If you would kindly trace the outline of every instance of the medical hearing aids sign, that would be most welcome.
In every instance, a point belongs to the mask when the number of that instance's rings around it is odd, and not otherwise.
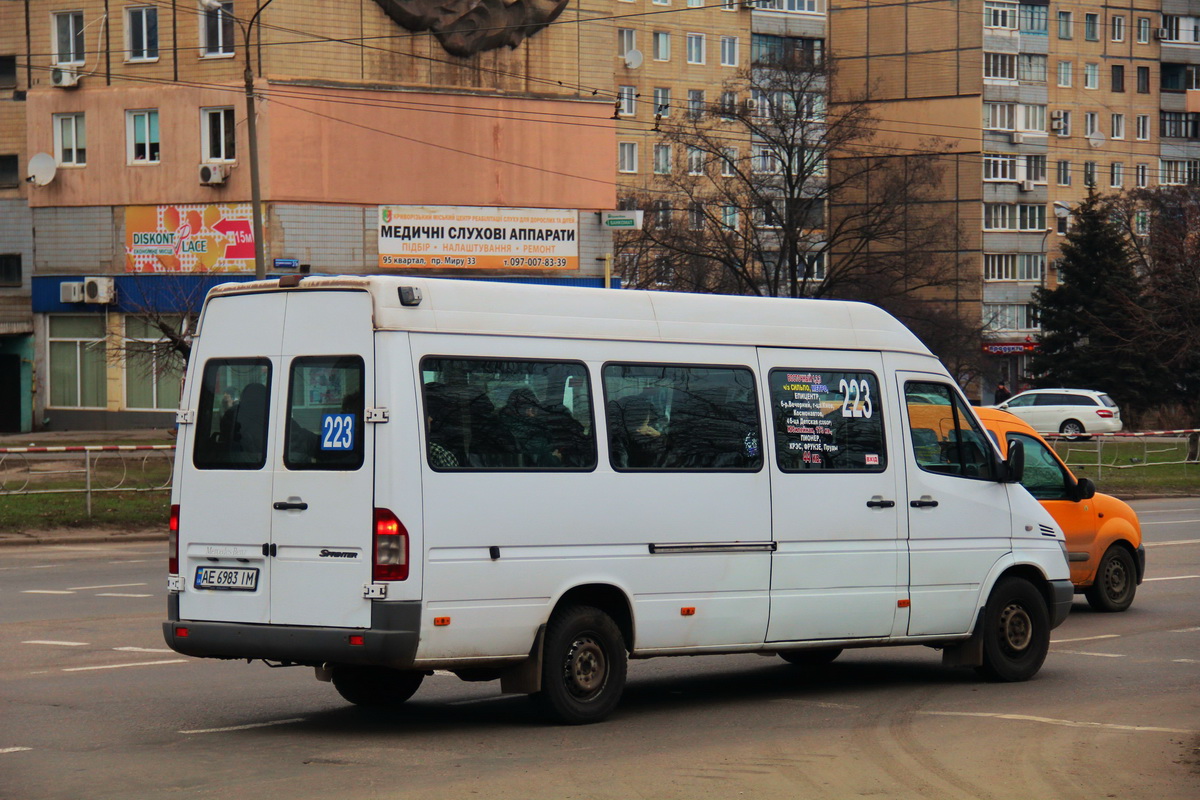
[[[126,272],[255,272],[255,256],[251,204],[198,204],[189,205],[130,206],[125,209]]]
[[[574,210],[471,207],[381,206],[379,210],[379,267],[387,269],[422,268],[447,269],[536,269],[577,270],[579,266],[578,245],[578,214]]]

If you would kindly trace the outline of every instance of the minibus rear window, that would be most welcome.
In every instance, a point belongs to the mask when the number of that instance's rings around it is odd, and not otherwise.
[[[199,469],[259,470],[266,464],[271,382],[271,364],[266,358],[211,359],[204,366],[196,424],[193,463]]]
[[[785,472],[884,472],[888,466],[883,424],[884,408],[877,376],[869,372],[803,368],[773,370],[769,375],[778,467]]]
[[[364,462],[364,361],[358,356],[297,357],[291,362],[285,439],[284,460],[286,468],[294,470],[357,470]]]

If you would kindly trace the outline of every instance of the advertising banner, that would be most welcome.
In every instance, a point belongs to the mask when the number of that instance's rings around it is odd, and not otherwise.
[[[156,273],[195,272],[255,272],[254,249],[251,203],[215,204],[136,206],[125,207],[126,272]]]
[[[432,269],[536,269],[575,270],[579,269],[578,240],[578,213],[574,210],[474,207],[400,206],[379,206],[379,267],[387,269],[421,268]]]

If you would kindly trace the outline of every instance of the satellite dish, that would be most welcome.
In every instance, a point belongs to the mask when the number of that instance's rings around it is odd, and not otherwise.
[[[1061,201],[1054,201],[1053,208],[1055,216],[1059,218],[1065,218],[1069,217],[1071,213],[1069,204]]]
[[[27,180],[39,186],[45,186],[55,179],[57,168],[55,158],[47,153],[38,153],[29,160],[28,167],[29,175]]]
[[[1087,139],[1090,146],[1094,148],[1100,147],[1105,142],[1105,136],[1097,130],[1087,135]]]
[[[644,63],[644,57],[642,52],[636,49],[631,49],[626,52],[624,58],[625,66],[630,69],[637,69]]]

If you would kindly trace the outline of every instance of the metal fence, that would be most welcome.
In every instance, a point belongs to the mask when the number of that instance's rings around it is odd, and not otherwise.
[[[1200,478],[1200,429],[1172,430],[1097,434],[1086,439],[1070,439],[1060,436],[1045,436],[1053,441],[1056,450],[1072,469],[1098,477],[1111,477],[1128,476],[1135,472],[1170,472],[1188,478]]]
[[[0,449],[0,495],[85,494],[88,517],[92,516],[92,499],[94,494],[112,492],[146,492],[169,491],[171,486],[175,445],[89,445],[83,446],[10,447]]]

